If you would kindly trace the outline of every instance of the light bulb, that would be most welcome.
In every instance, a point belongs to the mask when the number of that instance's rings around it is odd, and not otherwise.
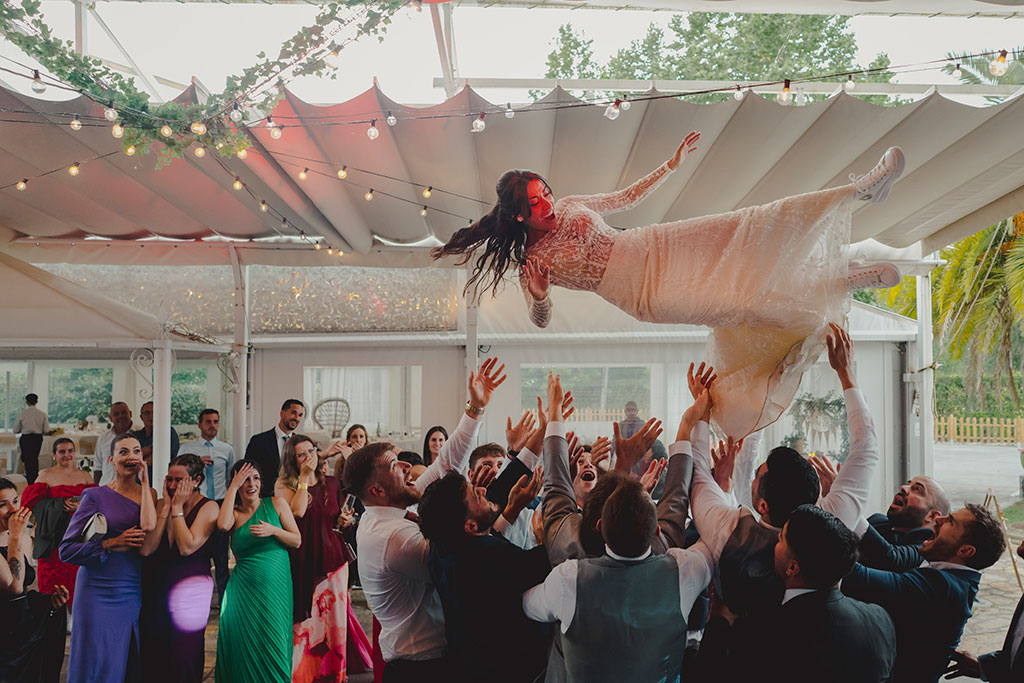
[[[954,77],[952,78],[958,79],[962,78],[963,74],[960,63],[957,63],[951,75]]]
[[[792,98],[792,94],[790,88],[791,83],[790,79],[785,79],[783,88],[778,97],[779,104],[788,105]]]
[[[372,201],[374,195],[373,194],[374,190],[371,188],[364,194],[364,198],[368,201]]]
[[[298,178],[301,180],[305,180],[308,176],[308,172],[309,172],[308,168],[304,168],[303,170],[298,173]]]
[[[205,124],[200,121],[196,121],[191,124],[190,128],[193,133],[197,135],[203,135],[207,132],[207,128]]]
[[[631,106],[631,102],[627,100],[622,100],[619,106],[622,111],[627,111],[629,110]]]
[[[281,138],[283,134],[283,126],[276,126],[271,129],[270,134],[272,138],[276,140]]]
[[[1001,50],[998,56],[997,56],[989,63],[989,70],[992,75],[998,77],[1005,75],[1009,67],[1008,60],[1008,54],[1007,50]]]
[[[620,113],[620,109],[617,103],[612,103],[605,109],[604,116],[610,120],[614,120],[617,119]]]
[[[347,176],[347,166],[342,165],[342,168],[337,171],[337,175],[339,179],[345,179]]]
[[[22,191],[26,189],[28,181],[28,179],[24,179],[20,181],[16,184],[16,186],[17,190]]]
[[[39,70],[34,70],[33,77],[31,85],[31,90],[38,94],[43,94],[46,90],[46,85],[42,81],[41,76]]]
[[[376,120],[374,119],[370,124],[366,132],[367,135],[370,140],[376,140],[379,135],[379,130],[375,127]]]
[[[327,251],[328,255],[333,255],[333,248],[329,246],[328,247]]]
[[[852,75],[850,75],[845,83],[843,87],[846,92],[850,92],[855,89],[856,85],[852,78]]]
[[[119,116],[118,112],[112,107],[109,106],[104,108],[104,116],[107,121],[112,122],[116,121]]]
[[[112,126],[111,133],[114,138],[122,138],[124,131],[124,129],[122,125],[116,123]]]
[[[276,125],[271,116],[267,116],[266,121],[266,127],[269,128],[274,128]]]
[[[428,198],[431,196],[432,192],[432,186],[429,186],[422,191],[422,195],[424,198]]]
[[[736,90],[734,94],[734,99],[737,101],[743,101],[745,94],[739,85],[736,85]]]
[[[268,205],[265,200],[261,200],[260,204],[260,208],[261,212],[267,212],[269,209]]]
[[[169,137],[173,134],[173,130],[170,126],[165,124],[161,127],[160,131],[161,135],[165,137]]]
[[[387,125],[391,126],[395,126],[397,123],[397,118],[388,110],[386,120]]]
[[[471,129],[472,129],[472,132],[478,133],[483,131],[486,126],[484,119],[484,113],[480,113],[479,117],[473,121]]]
[[[195,148],[194,153],[196,157],[201,158],[205,156],[206,152],[205,147],[200,146]]]
[[[511,119],[516,115],[512,108],[510,103],[506,103],[506,109],[504,113],[506,118]]]
[[[77,131],[81,130],[82,126],[82,123],[78,115],[75,115],[72,120],[69,124],[72,130]]]
[[[247,158],[248,154],[247,150],[244,148],[240,148],[242,149],[237,150],[236,155],[239,159],[243,159]]]
[[[236,123],[242,122],[243,117],[242,112],[237,103],[235,103],[229,115],[230,120]]]
[[[318,242],[314,244],[315,251],[316,250],[321,250],[321,244]]]
[[[420,215],[422,216],[426,216],[427,215],[428,207],[424,205],[420,211]]]
[[[73,176],[77,176],[80,171],[80,162],[74,162],[68,169],[69,174]]]
[[[243,184],[238,176],[236,176],[234,180],[233,185],[234,190],[239,191],[243,188]]]
[[[133,145],[129,145],[124,151],[127,156],[133,156],[136,152],[136,147]]]

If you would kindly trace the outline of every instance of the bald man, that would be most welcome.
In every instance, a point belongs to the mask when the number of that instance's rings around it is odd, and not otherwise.
[[[872,568],[893,571],[899,571],[911,568],[921,562],[915,550],[934,536],[937,520],[950,514],[951,504],[948,496],[941,485],[933,477],[917,476],[903,484],[895,495],[885,515],[875,514],[867,519],[868,530],[862,521],[858,534],[863,535],[859,548],[862,563]],[[871,538],[875,533],[887,542],[883,545],[875,542]],[[883,555],[877,552],[877,548],[887,548]]]

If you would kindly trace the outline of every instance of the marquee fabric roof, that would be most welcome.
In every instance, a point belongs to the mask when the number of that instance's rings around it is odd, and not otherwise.
[[[8,251],[28,260],[96,261],[106,243],[84,239],[93,236],[124,242],[162,237],[183,240],[240,240],[317,234],[369,265],[367,254],[436,237],[443,241],[494,202],[493,184],[503,170],[514,167],[535,169],[549,180],[556,195],[604,192],[630,184],[665,160],[689,130],[702,130],[700,149],[651,197],[634,210],[613,217],[615,225],[626,228],[727,211],[848,182],[848,174],[867,172],[890,144],[904,147],[908,168],[885,203],[857,205],[852,237],[927,254],[1024,208],[1024,99],[1018,96],[995,106],[970,107],[936,94],[896,107],[879,107],[843,93],[810,105],[785,107],[756,95],[707,106],[668,98],[636,103],[612,122],[603,116],[604,104],[551,110],[553,104],[582,104],[560,88],[509,118],[469,87],[440,105],[421,108],[400,105],[375,87],[346,102],[328,106],[310,105],[288,91],[272,115],[286,130],[278,141],[263,124],[248,129],[255,145],[246,159],[187,156],[155,171],[155,155],[125,156],[105,124],[73,132],[56,113],[102,116],[101,108],[83,97],[65,102],[43,101],[0,88],[0,107],[13,111],[0,120],[0,187],[112,151],[110,156],[84,163],[77,178],[61,171],[31,181],[26,191],[0,190],[0,228],[7,228]],[[166,263],[202,262],[208,258],[189,242],[171,246],[151,245]],[[259,209],[258,200],[231,188],[235,174],[288,219],[288,226]],[[427,264],[426,256],[404,254],[379,254],[380,263]],[[487,129],[473,134],[470,123],[483,111]],[[375,117],[380,137],[370,141],[365,130]],[[226,262],[222,241],[213,247],[217,262]],[[384,124],[385,111],[399,118],[394,128]],[[55,125],[28,125],[15,121],[49,121]],[[428,185],[435,189],[428,200],[420,193]],[[304,167],[311,171],[305,181],[296,176]],[[334,175],[345,164],[347,180]],[[373,187],[373,202],[362,196]]]

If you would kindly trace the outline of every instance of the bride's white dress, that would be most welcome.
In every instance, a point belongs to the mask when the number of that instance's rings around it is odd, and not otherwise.
[[[562,197],[555,205],[556,227],[528,248],[525,256],[549,267],[551,284],[577,290],[592,291],[638,319],[653,322],[710,326],[708,357],[719,377],[712,394],[714,419],[725,434],[740,438],[777,420],[793,399],[803,372],[816,361],[823,348],[829,321],[841,322],[848,309],[846,248],[849,242],[853,186],[847,186],[781,199],[769,204],[716,215],[626,230],[612,229],[602,217],[631,208],[659,186],[671,171],[665,164],[627,188],[606,194]],[[545,327],[550,319],[550,299],[535,301],[520,278],[534,324]]]

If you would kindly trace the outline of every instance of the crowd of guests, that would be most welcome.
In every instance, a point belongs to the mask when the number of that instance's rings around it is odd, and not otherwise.
[[[755,468],[761,435],[713,443],[711,423],[713,367],[691,368],[687,380],[695,403],[682,415],[665,459],[651,458],[663,425],[637,419],[585,447],[565,426],[574,401],[557,376],[549,376],[546,399],[506,428],[507,444],[475,446],[482,416],[506,375],[494,358],[468,377],[468,402],[455,430],[428,429],[421,455],[368,439],[360,424],[324,451],[298,430],[306,412],[301,400],[285,401],[275,427],[252,436],[242,460],[218,436],[219,414],[210,408],[198,415],[199,438],[182,444],[158,491],[151,487],[146,450],[153,429],[132,432],[127,405],[113,405],[105,460],[95,481],[75,466],[75,444],[68,438],[53,442],[55,463],[19,496],[11,481],[0,481],[0,681],[57,681],[69,630],[68,681],[198,681],[203,679],[205,628],[217,608],[216,681],[344,681],[349,674],[371,669],[384,682],[753,681],[935,682],[945,674],[999,682],[1024,680],[1024,602],[1016,609],[1003,649],[980,657],[957,649],[984,571],[999,559],[1007,543],[1001,523],[981,505],[954,508],[939,482],[916,476],[898,489],[885,515],[865,509],[880,454],[870,414],[853,372],[852,342],[834,325],[827,353],[844,391],[850,441],[842,467],[778,446]],[[348,589],[358,581],[375,620],[371,643],[352,610]]]

